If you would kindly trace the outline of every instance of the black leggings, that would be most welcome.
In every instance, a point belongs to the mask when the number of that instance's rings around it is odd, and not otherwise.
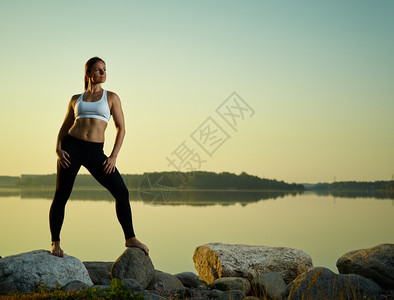
[[[116,211],[119,222],[123,230],[126,239],[130,238],[135,236],[133,228],[131,210],[129,200],[129,193],[120,174],[116,168],[115,173],[107,174],[103,171],[104,167],[103,163],[107,157],[105,155],[103,151],[103,143],[98,143],[85,141],[66,135],[62,142],[62,150],[66,151],[70,156],[69,160],[71,163],[68,168],[62,168],[58,163],[57,172],[56,192],[50,210],[49,218],[52,241],[60,241],[60,231],[64,220],[65,206],[70,196],[77,173],[82,165],[94,176],[94,178],[112,194],[116,201]]]

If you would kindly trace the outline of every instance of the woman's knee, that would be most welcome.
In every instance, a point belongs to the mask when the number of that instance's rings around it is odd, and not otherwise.
[[[116,189],[116,194],[115,196],[116,200],[121,201],[129,201],[129,192],[126,186],[124,184],[123,186]]]
[[[53,203],[59,205],[65,205],[67,202],[71,194],[71,191],[62,189],[56,189],[55,194],[53,199]]]

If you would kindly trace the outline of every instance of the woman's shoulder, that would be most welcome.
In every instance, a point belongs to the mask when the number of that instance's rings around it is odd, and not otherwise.
[[[111,98],[115,97],[119,98],[117,94],[115,92],[107,90],[107,97],[111,97]]]
[[[74,102],[78,100],[83,94],[76,94],[71,97],[71,101],[75,101]]]
[[[107,99],[112,102],[113,101],[120,101],[120,99],[118,95],[114,92],[107,90]]]
[[[69,106],[73,108],[74,108],[75,105],[78,100],[83,94],[75,94],[77,95],[73,95],[70,100],[69,102]]]

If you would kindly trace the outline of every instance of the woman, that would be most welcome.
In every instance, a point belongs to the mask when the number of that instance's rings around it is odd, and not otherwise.
[[[104,90],[101,86],[106,80],[106,69],[105,62],[97,57],[93,57],[85,64],[85,93],[73,96],[69,102],[67,114],[58,134],[56,152],[58,158],[56,192],[50,210],[50,228],[52,237],[51,252],[54,256],[63,257],[64,253],[60,246],[60,232],[64,218],[65,205],[71,193],[75,178],[82,164],[87,169],[97,181],[110,191],[116,201],[116,213],[124,233],[126,241],[126,247],[139,247],[148,255],[150,250],[136,238],[133,230],[132,219],[128,190],[123,181],[121,176],[116,167],[116,160],[125,136],[125,122],[120,100],[115,93]],[[116,136],[113,149],[109,157],[104,154],[103,147],[106,126],[112,114],[116,129]]]

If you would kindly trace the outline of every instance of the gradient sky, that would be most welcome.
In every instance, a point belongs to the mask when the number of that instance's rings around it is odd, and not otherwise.
[[[121,98],[126,121],[126,137],[116,165],[122,173],[173,170],[166,158],[180,159],[173,153],[183,143],[205,162],[199,166],[191,164],[199,170],[239,173],[244,171],[253,175],[298,183],[349,180],[390,180],[394,171],[394,100],[394,1],[377,1],[228,1],[211,0],[187,1],[10,1],[0,1],[1,73],[0,99],[3,113],[0,119],[1,149],[0,175],[45,174],[56,172],[55,142],[71,95],[83,92],[84,63],[92,56],[101,56],[107,63],[108,78],[104,88],[116,92]],[[210,157],[191,136],[210,116],[229,137]],[[234,91],[250,106],[242,121],[239,117],[235,132],[215,111]],[[114,138],[114,126],[111,120],[106,137],[106,154],[111,151]],[[187,171],[187,165],[182,165],[180,171]]]

